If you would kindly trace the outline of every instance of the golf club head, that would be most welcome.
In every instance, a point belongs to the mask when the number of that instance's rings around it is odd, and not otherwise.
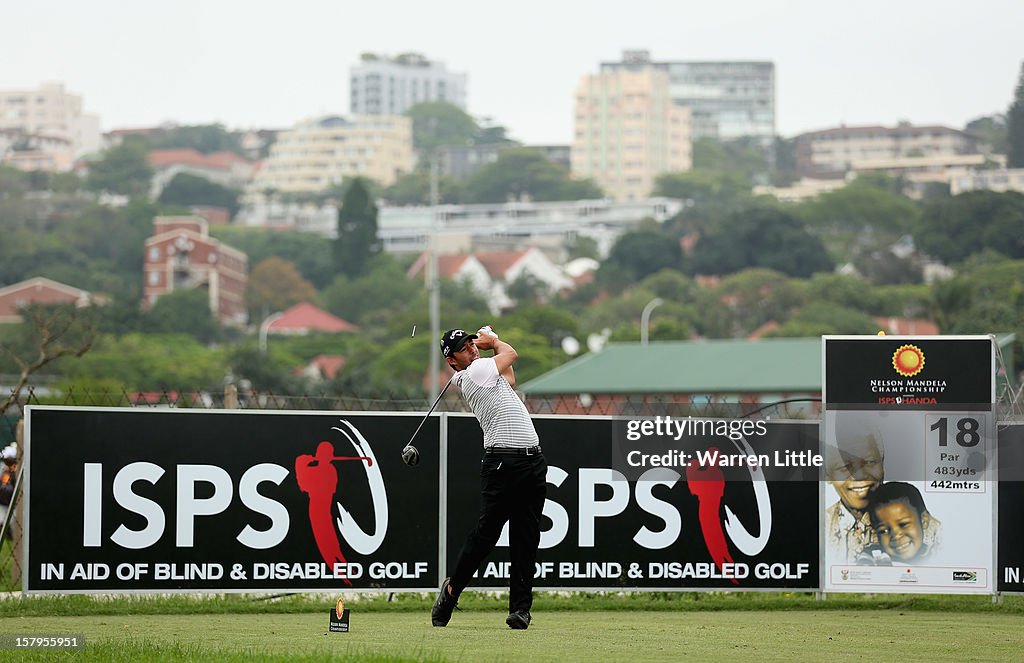
[[[402,459],[405,464],[411,466],[417,465],[420,459],[420,455],[418,449],[412,445],[408,445],[402,449]]]

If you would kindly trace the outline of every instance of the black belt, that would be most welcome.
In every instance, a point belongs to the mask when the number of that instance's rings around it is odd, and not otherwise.
[[[541,447],[537,444],[536,446],[524,448],[506,447],[493,447],[485,449],[485,453],[491,455],[505,455],[532,456],[541,454]]]

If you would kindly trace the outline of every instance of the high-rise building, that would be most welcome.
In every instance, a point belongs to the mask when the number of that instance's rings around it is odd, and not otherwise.
[[[665,71],[669,75],[671,95],[674,102],[691,110],[693,139],[705,137],[724,140],[746,137],[756,137],[768,144],[776,135],[775,104],[775,64],[768,61],[679,61],[653,62],[646,50],[624,51],[622,62],[601,63],[601,71],[638,71],[649,68]]]
[[[100,149],[101,145],[100,121],[98,115],[83,113],[82,96],[66,92],[62,83],[48,82],[33,90],[14,90],[0,91],[0,130],[8,135],[19,134],[16,144],[24,162],[28,152],[37,152],[46,158],[41,161],[35,158],[34,163],[50,163],[46,170],[65,170],[70,168],[75,158]]]
[[[257,195],[272,190],[278,193],[317,193],[348,178],[358,176],[369,178],[384,186],[390,185],[403,173],[411,171],[413,164],[411,120],[405,116],[383,116],[323,117],[302,121],[289,130],[281,131],[267,158],[256,173],[248,191]]]
[[[613,70],[584,76],[576,91],[575,130],[571,153],[572,172],[575,177],[593,178],[609,196],[617,200],[638,200],[650,196],[656,177],[661,174],[689,170],[692,165],[690,118],[689,110],[672,102],[668,74],[652,68],[640,70]]]
[[[359,64],[353,66],[350,71],[350,112],[355,115],[400,115],[417,103],[431,101],[445,101],[465,110],[466,106],[466,74],[448,71],[444,64],[428,60],[422,55],[414,53],[402,54],[393,58],[369,53],[364,53]]]

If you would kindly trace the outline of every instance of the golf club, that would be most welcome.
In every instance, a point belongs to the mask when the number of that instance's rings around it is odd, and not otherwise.
[[[439,402],[452,382],[455,376],[453,375],[440,392],[432,405],[422,419],[407,444],[402,451],[402,459],[404,463],[410,466],[414,466],[418,464],[420,457],[419,451],[412,443],[424,424]]]

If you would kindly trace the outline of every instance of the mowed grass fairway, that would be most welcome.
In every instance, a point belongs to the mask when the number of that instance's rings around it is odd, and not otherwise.
[[[877,609],[668,611],[662,610],[538,611],[529,631],[512,631],[505,626],[503,610],[468,610],[457,612],[448,628],[432,628],[428,612],[361,612],[353,605],[351,633],[327,633],[328,613],[266,614],[161,614],[12,616],[9,605],[0,621],[0,632],[23,634],[85,634],[86,647],[80,652],[0,652],[0,659],[24,661],[36,660],[301,661],[343,660],[350,661],[632,661],[873,661],[898,658],[902,661],[1007,661],[1024,659],[1024,616],[1017,613]]]

